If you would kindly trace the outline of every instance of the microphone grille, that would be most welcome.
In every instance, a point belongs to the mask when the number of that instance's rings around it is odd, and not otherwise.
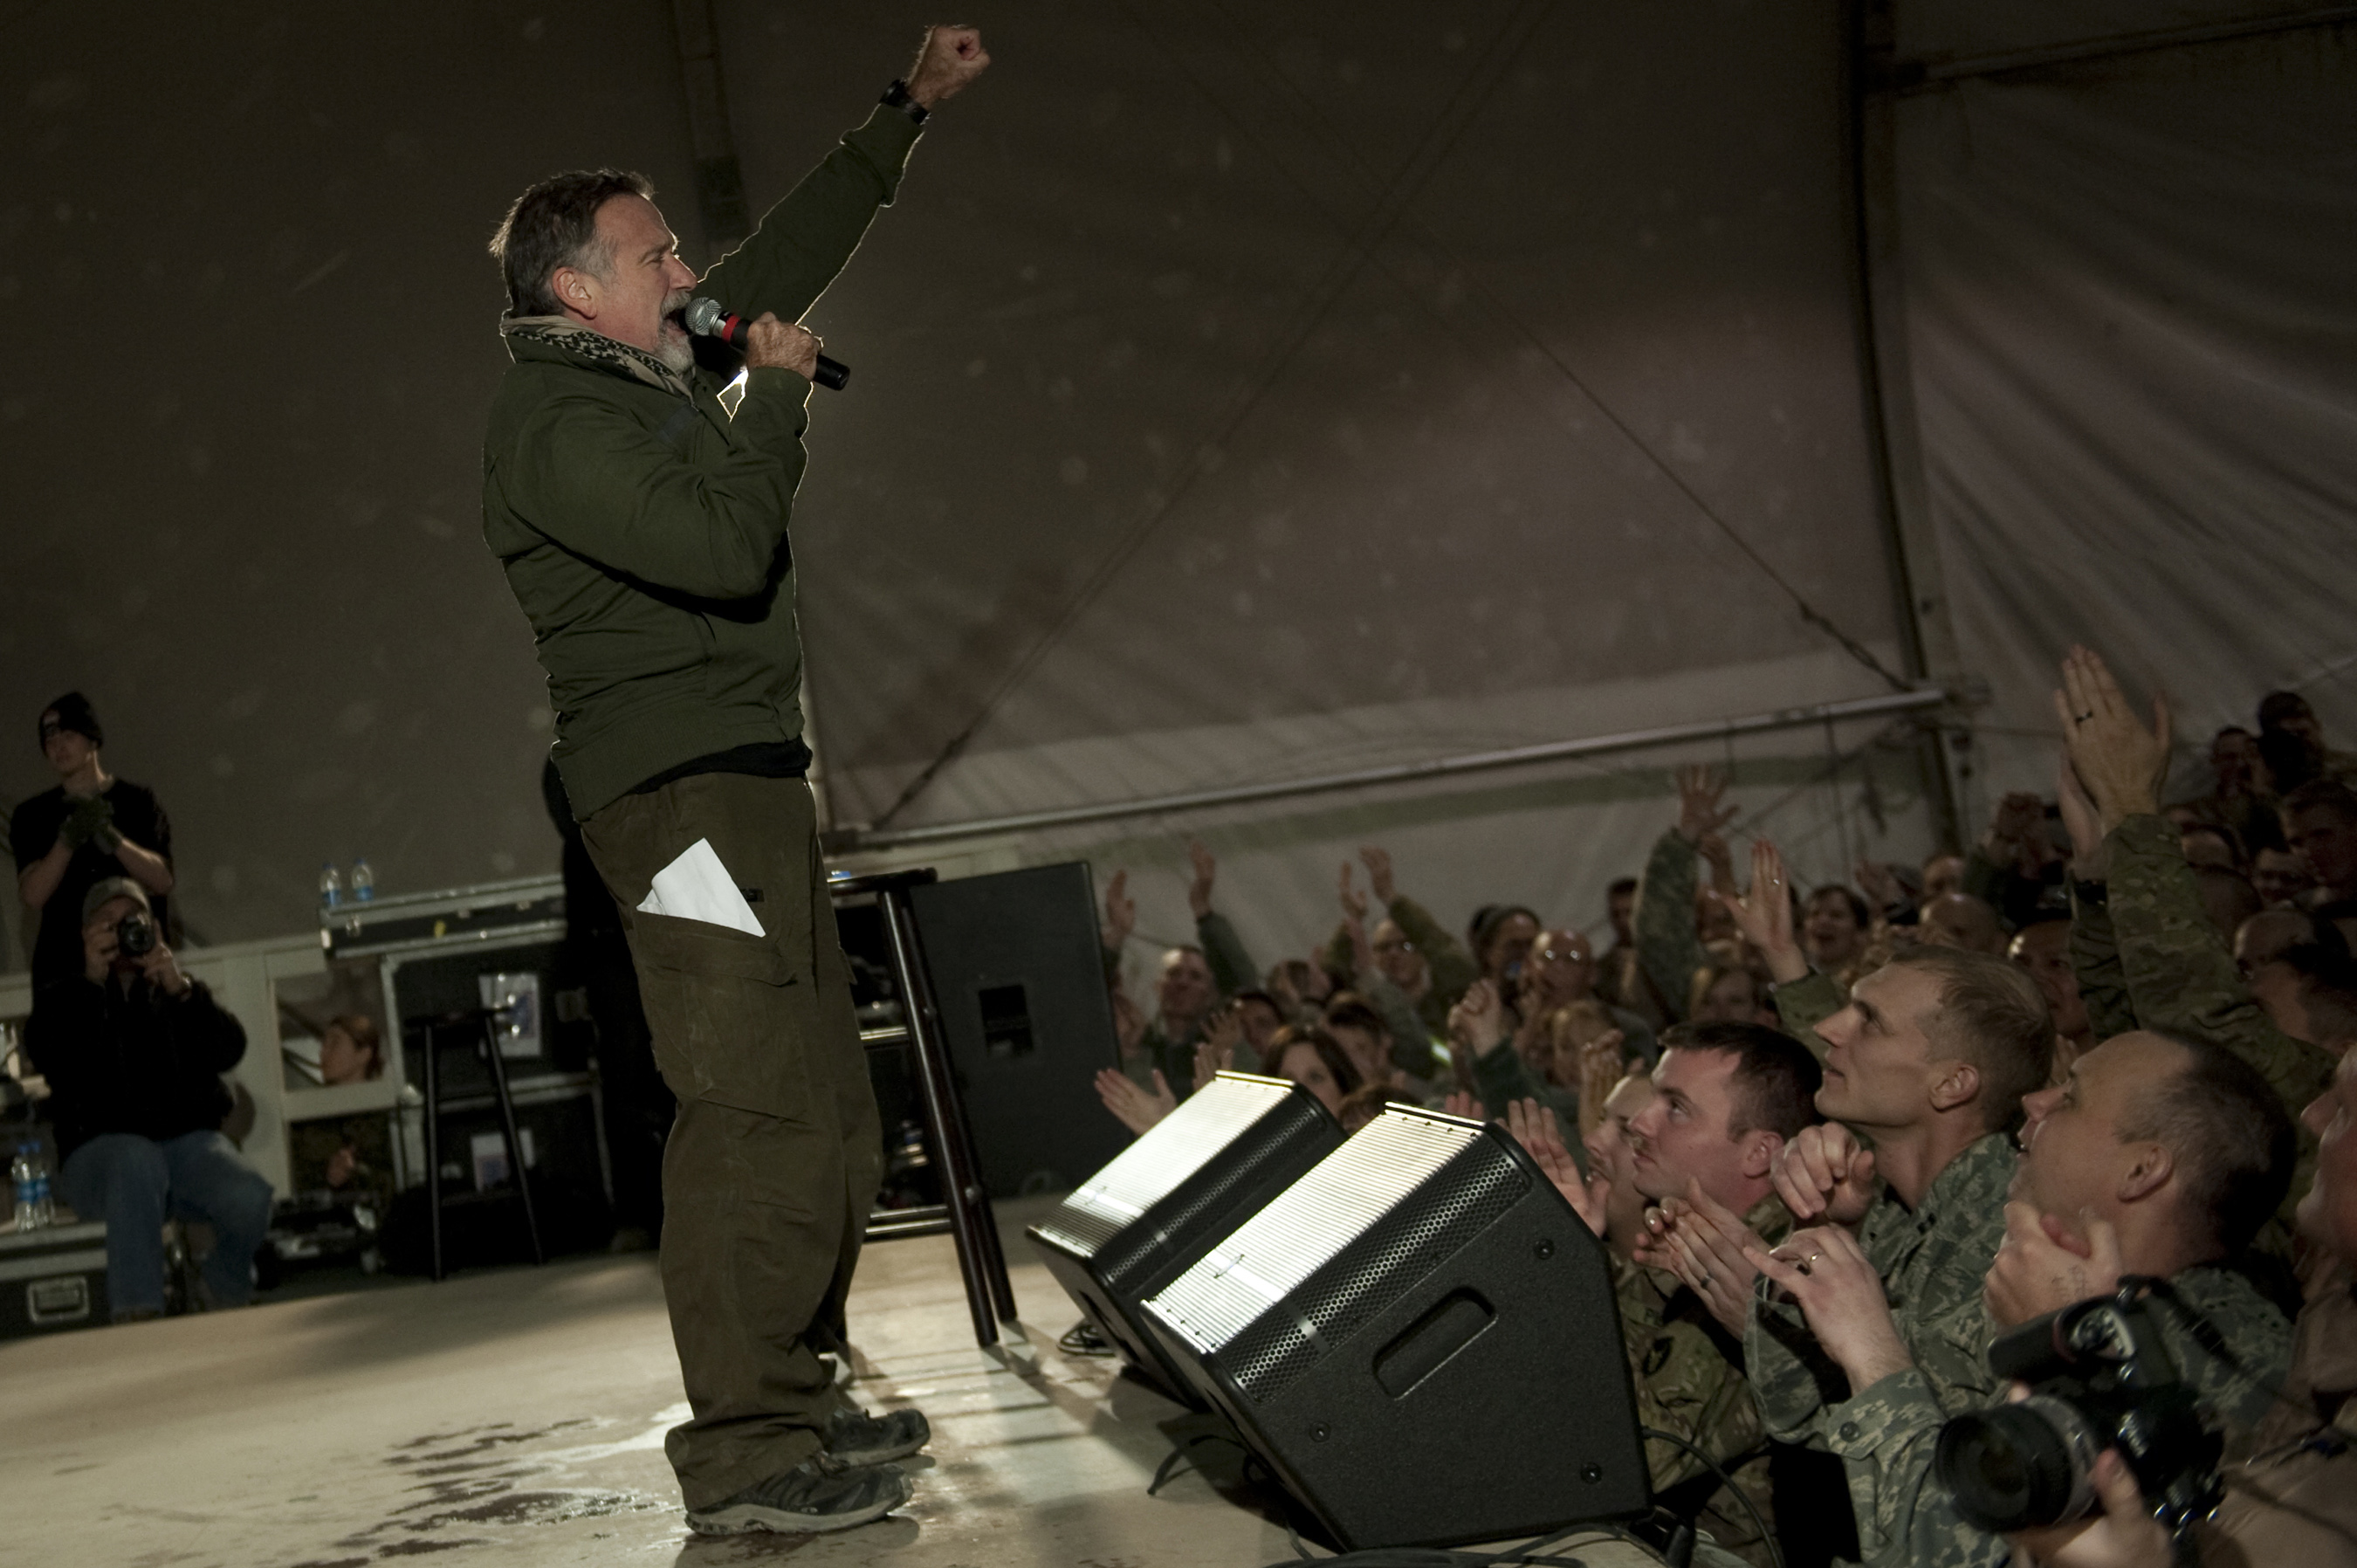
[[[683,313],[683,322],[691,332],[704,336],[716,336],[726,314],[725,308],[716,300],[699,296],[692,300]]]

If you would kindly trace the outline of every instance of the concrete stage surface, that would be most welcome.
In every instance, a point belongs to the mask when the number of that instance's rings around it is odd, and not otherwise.
[[[1181,1408],[1119,1373],[1117,1360],[1064,1356],[1054,1342],[1080,1316],[1019,1232],[1056,1202],[1035,1198],[998,1206],[1022,1324],[1008,1325],[998,1352],[977,1349],[948,1237],[880,1242],[865,1252],[852,1303],[857,1396],[871,1408],[918,1403],[932,1421],[932,1445],[910,1463],[916,1498],[890,1518],[837,1535],[699,1539],[687,1532],[661,1441],[684,1412],[655,1262],[646,1253],[515,1269],[0,1344],[0,1563],[59,1568],[357,1568],[429,1556],[438,1566],[606,1563],[690,1568],[776,1562],[951,1568],[1035,1563],[1076,1568],[1257,1568],[1295,1557],[1286,1529],[1221,1445],[1200,1447],[1211,1474],[1184,1466],[1156,1498],[1145,1488],[1191,1423]],[[1576,1551],[1593,1568],[1646,1561],[1620,1544],[1582,1541]]]

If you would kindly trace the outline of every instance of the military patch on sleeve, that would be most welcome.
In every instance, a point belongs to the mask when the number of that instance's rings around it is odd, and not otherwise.
[[[1649,1378],[1657,1374],[1667,1364],[1674,1350],[1674,1339],[1665,1336],[1655,1338],[1649,1348],[1641,1368],[1641,1374]]]

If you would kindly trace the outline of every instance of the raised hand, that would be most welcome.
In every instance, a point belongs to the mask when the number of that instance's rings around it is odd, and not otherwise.
[[[1368,910],[1368,899],[1365,894],[1359,892],[1354,886],[1354,867],[1348,860],[1340,865],[1338,888],[1340,902],[1345,919],[1364,922]]]
[[[2116,1449],[2106,1449],[2097,1456],[2090,1475],[2103,1511],[2091,1527],[2083,1518],[2049,1528],[2009,1535],[2007,1539],[2016,1549],[2016,1561],[2029,1561],[2044,1568],[2171,1568],[2179,1563],[2169,1530],[2156,1518],[2135,1477]]]
[[[1486,1055],[1505,1038],[1503,1009],[1495,983],[1483,980],[1475,982],[1447,1015],[1448,1036],[1476,1057]]]
[[[1176,1110],[1177,1101],[1160,1069],[1153,1071],[1153,1090],[1145,1090],[1118,1069],[1103,1069],[1095,1077],[1094,1085],[1105,1107],[1134,1133],[1142,1134]]]
[[[2083,881],[2104,881],[2106,861],[2104,845],[2105,836],[2101,816],[2080,780],[2066,751],[2059,766],[2058,796],[2060,814],[2072,843],[2072,875]]]
[[[987,68],[991,59],[983,46],[978,30],[965,26],[937,26],[929,29],[906,81],[910,98],[929,112],[966,87]]]
[[[1746,1259],[1799,1303],[1817,1342],[1847,1373],[1853,1397],[1890,1374],[1912,1366],[1912,1358],[1898,1330],[1879,1275],[1851,1232],[1836,1225],[1798,1230],[1772,1252],[1752,1244],[1745,1247]]]
[[[1886,864],[1861,859],[1853,869],[1853,879],[1878,916],[1901,903],[1904,897],[1900,884]]]
[[[1147,1018],[1132,998],[1116,987],[1111,993],[1110,997],[1118,1045],[1125,1058],[1135,1054],[1141,1046],[1147,1025]]]
[[[1574,1156],[1563,1143],[1554,1113],[1535,1098],[1509,1102],[1504,1122],[1509,1134],[1522,1145],[1595,1236],[1603,1239],[1606,1231],[1606,1208],[1610,1182],[1600,1174],[1592,1178],[1583,1177]]]
[[[1684,1197],[1673,1196],[1645,1214],[1645,1232],[1634,1255],[1639,1262],[1669,1270],[1700,1298],[1715,1318],[1733,1334],[1743,1334],[1759,1271],[1745,1254],[1747,1247],[1765,1248],[1760,1238],[1733,1212],[1706,1196],[1696,1180],[1690,1180]]]
[[[1136,918],[1136,903],[1126,892],[1126,870],[1117,870],[1108,884],[1105,896],[1105,922],[1101,931],[1101,940],[1106,949],[1116,951],[1121,950],[1135,929]]]
[[[2110,1223],[2090,1214],[2083,1217],[2084,1236],[2073,1235],[2061,1220],[2018,1201],[2006,1203],[2007,1233],[1984,1282],[1984,1296],[1993,1323],[2006,1328],[2093,1296],[2110,1294],[2117,1288],[2124,1263],[2117,1234]]]
[[[1199,840],[1190,840],[1187,847],[1193,873],[1188,895],[1190,910],[1197,920],[1204,919],[1211,911],[1212,892],[1217,872],[1217,862],[1211,851]]]
[[[1369,873],[1371,886],[1377,902],[1387,910],[1397,896],[1394,865],[1388,851],[1379,846],[1369,845],[1361,847],[1359,854]]]
[[[1695,848],[1711,870],[1711,884],[1714,887],[1732,893],[1736,887],[1732,853],[1723,835],[1715,830],[1702,835],[1696,842]]]
[[[1480,1122],[1487,1119],[1486,1106],[1469,1091],[1458,1090],[1445,1096],[1443,1107],[1445,1113],[1467,1120]]]
[[[1714,887],[1708,895],[1727,909],[1746,941],[1761,954],[1774,981],[1781,985],[1802,978],[1809,972],[1807,959],[1795,939],[1791,898],[1781,853],[1771,840],[1756,838],[1752,846],[1752,875],[1749,889],[1741,898],[1734,898]]]
[[[1732,822],[1740,809],[1721,804],[1727,785],[1715,770],[1702,765],[1686,765],[1676,769],[1673,777],[1680,797],[1680,817],[1677,831],[1689,843],[1698,844],[1706,835],[1716,833]]]
[[[1778,1195],[1797,1220],[1847,1227],[1861,1221],[1877,1196],[1874,1153],[1862,1145],[1849,1128],[1836,1122],[1805,1127],[1788,1144],[1770,1175]]]
[[[2070,760],[2097,809],[2106,832],[2128,817],[2157,811],[2170,745],[2170,715],[2165,698],[2155,696],[2155,720],[2149,729],[2134,711],[2102,658],[2091,650],[2074,646],[2061,665],[2061,688],[2052,694]]]
[[[1232,1004],[1214,1012],[1205,1022],[1203,1038],[1198,1044],[1194,1058],[1193,1088],[1200,1090],[1211,1082],[1218,1072],[1233,1068],[1235,1052],[1245,1037],[1241,1008]]]
[[[1606,1117],[1605,1105],[1613,1090],[1628,1070],[1624,1033],[1617,1028],[1603,1032],[1578,1048],[1578,1128],[1584,1139],[1602,1125]]]

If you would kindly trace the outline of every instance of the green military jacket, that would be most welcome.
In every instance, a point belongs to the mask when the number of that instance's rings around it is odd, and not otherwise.
[[[1864,1559],[1896,1562],[1892,1522],[1901,1497],[1912,1497],[1929,1466],[1938,1427],[1906,1430],[1903,1441],[1885,1441],[1880,1427],[1894,1407],[1929,1408],[1943,1415],[1994,1403],[1999,1392],[1985,1355],[1990,1334],[1982,1285],[2005,1233],[2004,1206],[2017,1159],[2009,1136],[1992,1133],[1970,1145],[1941,1172],[1912,1211],[1886,1190],[1858,1226],[1857,1240],[1881,1280],[1900,1335],[1915,1364],[1863,1391],[1849,1391],[1844,1372],[1817,1346],[1796,1303],[1756,1300],[1745,1337],[1746,1368],[1770,1437],[1836,1454],[1845,1460]]]
[[[1631,921],[1642,972],[1675,1022],[1688,1014],[1695,975],[1711,961],[1696,932],[1695,915],[1701,858],[1695,847],[1673,828],[1656,840],[1641,876]]]
[[[1613,1255],[1616,1291],[1641,1426],[1680,1435],[1711,1456],[1774,1530],[1765,1427],[1741,1367],[1742,1348],[1674,1275]],[[1713,1483],[1697,1521],[1722,1547],[1760,1568],[1771,1561],[1759,1526],[1725,1485]],[[1649,1436],[1644,1443],[1652,1486],[1657,1495],[1701,1484],[1710,1475],[1695,1456],[1674,1444]],[[1770,1194],[1745,1214],[1743,1222],[1772,1248],[1793,1229],[1788,1209]]]
[[[2203,912],[2196,881],[2181,853],[2177,828],[2155,814],[2123,821],[2105,839],[2107,881],[2074,884],[2071,951],[2083,1002],[2098,1040],[2140,1027],[2188,1035],[2217,1042],[2252,1064],[2276,1089],[2294,1118],[2330,1084],[2336,1064],[2330,1052],[2283,1034],[2251,997],[2224,940]],[[2278,1217],[2287,1230],[2293,1209],[2312,1181],[2317,1148],[2315,1135],[2299,1125],[2298,1165]]]
[[[1775,986],[1774,998],[1782,1029],[1808,1047],[1822,1062],[1829,1047],[1814,1027],[1847,1004],[1841,987],[1832,977],[1813,969],[1806,976]]]
[[[559,317],[508,318],[501,327],[514,361],[494,397],[484,447],[484,533],[532,627],[557,721],[553,754],[576,815],[584,819],[654,776],[714,752],[800,740],[802,664],[787,529],[802,467],[808,382],[785,369],[751,370],[733,415],[717,396],[736,366],[674,372],[654,357]],[[846,263],[878,208],[891,201],[917,131],[906,114],[881,107],[766,216],[758,232],[707,274],[700,288],[740,313],[797,319]]]
[[[1844,1432],[1854,1423],[1858,1435],[1835,1443],[1856,1476],[1862,1468],[1875,1475],[1870,1520],[1864,1497],[1857,1497],[1860,1537],[1867,1563],[1909,1568],[2003,1568],[2011,1561],[2009,1543],[1964,1521],[1932,1466],[1939,1431],[1962,1407],[1942,1408],[1924,1379],[1894,1373],[1846,1403]],[[2169,1282],[2178,1300],[2213,1327],[2233,1356],[2232,1362],[2216,1357],[2181,1315],[2158,1304],[2150,1309],[2177,1367],[2225,1431],[2231,1454],[2246,1448],[2251,1434],[2276,1406],[2276,1392],[2290,1366],[2294,1326],[2246,1276],[2230,1269],[2206,1265],[2186,1270]]]
[[[1461,944],[1446,931],[1429,912],[1414,900],[1404,896],[1393,898],[1385,912],[1427,961],[1427,983],[1424,994],[1412,1004],[1430,1036],[1445,1036],[1448,1012],[1479,976],[1479,968]],[[1319,960],[1322,967],[1340,981],[1354,983],[1357,978],[1353,946],[1346,927],[1337,927]],[[1405,1068],[1407,1071],[1426,1071],[1430,1069]]]

